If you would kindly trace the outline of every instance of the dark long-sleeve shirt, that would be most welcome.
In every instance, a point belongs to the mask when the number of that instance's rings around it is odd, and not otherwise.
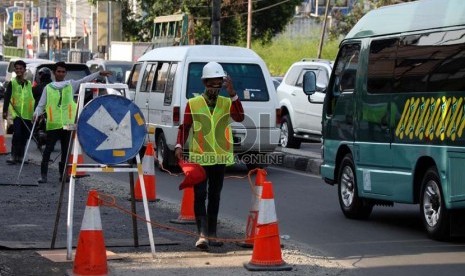
[[[186,105],[184,116],[183,124],[179,126],[177,138],[176,148],[181,147],[184,145],[188,138],[190,129],[193,123],[192,115],[189,104]],[[231,98],[232,101],[230,109],[230,115],[233,120],[237,122],[240,122],[244,120],[244,111],[241,103],[237,95]]]

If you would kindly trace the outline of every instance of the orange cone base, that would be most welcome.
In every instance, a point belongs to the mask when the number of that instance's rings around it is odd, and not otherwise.
[[[180,214],[178,218],[170,220],[171,223],[180,224],[196,224],[195,218],[194,207],[194,189],[192,188],[185,188],[183,194],[183,196],[181,204]]]
[[[107,275],[108,271],[106,255],[106,248],[104,242],[103,232],[100,230],[81,230],[79,237],[73,268],[73,275]]]
[[[156,196],[156,181],[155,176],[147,175],[143,175],[146,192],[147,200],[151,202],[157,201]],[[143,201],[142,191],[140,181],[138,180],[136,184],[134,192],[136,201]]]
[[[256,228],[257,223],[258,213],[257,211],[250,211],[249,214],[247,221],[246,232],[246,241],[237,243],[238,246],[245,248],[253,248],[254,244],[254,240]]]
[[[170,223],[179,224],[185,224],[183,225],[190,224],[196,224],[195,217],[184,217],[180,216],[176,219],[174,219],[170,220]]]
[[[247,270],[252,271],[290,271],[292,270],[292,266],[289,265],[284,262],[280,265],[275,265],[271,266],[265,265],[255,265],[250,262],[248,263],[244,263],[244,266]]]
[[[293,268],[286,264],[282,259],[281,247],[280,242],[279,232],[277,223],[271,223],[273,224],[261,225],[257,227],[258,231],[255,237],[254,248],[251,261],[243,266],[250,271],[277,271],[290,270]],[[264,238],[259,238],[262,236]]]

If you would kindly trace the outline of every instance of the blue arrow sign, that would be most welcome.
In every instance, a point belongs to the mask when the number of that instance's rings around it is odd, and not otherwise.
[[[135,156],[139,151],[144,143],[146,132],[145,120],[142,113],[138,107],[125,97],[114,95],[106,95],[97,98],[89,102],[83,109],[77,123],[77,136],[84,152],[90,157],[98,163],[110,165],[122,163],[127,161]]]

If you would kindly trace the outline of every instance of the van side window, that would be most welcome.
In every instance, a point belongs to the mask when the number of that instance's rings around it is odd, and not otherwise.
[[[138,63],[134,65],[134,68],[131,73],[128,79],[128,89],[136,89],[137,84],[139,77],[140,72],[142,65],[141,63]]]
[[[170,67],[169,73],[167,78],[165,91],[164,98],[164,105],[171,105],[173,95],[173,91],[175,75],[177,68],[177,63],[172,63]]]
[[[465,29],[440,32],[425,33],[420,35],[410,35],[401,37],[397,53],[396,66],[394,70],[394,92],[427,92],[450,91],[465,91],[465,68],[463,65],[465,61],[465,52],[463,46],[465,42]]]
[[[154,79],[156,64],[147,64],[144,74],[142,78],[140,89],[139,91],[142,92],[149,92],[150,90],[150,88]]]
[[[162,62],[164,63],[159,63],[157,68],[156,75],[156,80],[153,84],[152,87],[152,91],[156,92],[163,93],[165,89],[166,81],[170,64],[167,62]]]
[[[327,94],[325,99],[329,104],[326,105],[327,110],[326,111],[327,114],[332,114],[338,98],[342,92],[348,92],[353,93],[355,88],[360,48],[360,44],[356,43],[352,44],[346,44],[342,46],[339,52],[333,71],[332,79],[330,81],[328,88],[331,93]]]
[[[351,44],[349,45],[345,45],[341,52],[337,62],[334,68],[335,69],[334,74],[335,79],[334,80],[335,84],[333,88],[334,95],[336,95],[342,92],[349,91],[353,91],[355,87],[356,73],[357,72],[360,46],[359,44]]]
[[[367,91],[370,93],[386,93],[391,91],[393,82],[392,81],[396,59],[396,54],[398,42],[398,38],[375,40],[371,42],[368,60],[367,81]]]

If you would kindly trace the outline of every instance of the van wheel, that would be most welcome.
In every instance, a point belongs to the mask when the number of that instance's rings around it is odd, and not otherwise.
[[[373,208],[373,204],[363,199],[359,198],[358,194],[356,176],[355,171],[355,167],[353,161],[352,154],[346,154],[342,161],[341,161],[338,178],[338,196],[341,209],[343,213],[347,218],[356,219],[365,219],[369,217],[371,213]]]
[[[281,122],[280,143],[281,146],[287,148],[296,148],[296,149],[300,148],[301,142],[301,140],[294,137],[294,133],[292,123],[289,115],[284,115]]]
[[[170,151],[167,145],[165,137],[163,133],[160,133],[156,141],[157,148],[156,151],[157,160],[156,164],[159,169],[159,170],[163,171],[162,168],[169,169],[169,159]]]
[[[423,223],[429,237],[436,240],[447,240],[449,237],[449,213],[445,206],[441,186],[440,179],[435,165],[427,170],[422,181],[422,185],[420,197],[420,210]]]

